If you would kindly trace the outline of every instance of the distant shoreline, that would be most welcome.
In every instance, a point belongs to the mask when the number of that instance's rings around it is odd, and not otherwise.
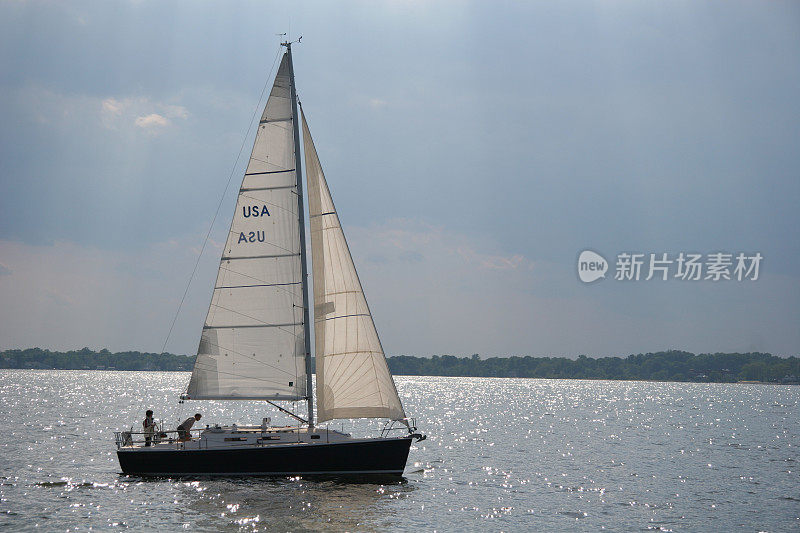
[[[800,385],[800,381],[785,382],[777,381],[770,382],[766,381],[761,381],[747,380],[723,382],[699,381],[683,381],[625,378],[567,378],[563,377],[551,378],[529,377],[495,376],[480,376],[430,375],[393,373],[393,377],[421,377],[484,378],[507,379],[539,379],[568,380],[566,379],[589,381],[624,381],[654,383],[714,383],[748,385]],[[192,370],[136,370],[114,369],[68,369],[46,368],[0,368],[0,370],[25,370],[71,372],[180,372],[187,373]]]
[[[800,358],[795,356],[783,358],[764,353],[732,353],[696,354],[673,350],[669,351],[614,357],[593,358],[582,355],[577,358],[516,356],[481,359],[477,354],[470,357],[441,356],[421,357],[403,355],[387,357],[389,367],[393,375],[422,376],[535,378],[650,381],[764,384],[800,384]],[[29,348],[0,352],[0,369],[83,370],[158,371],[192,371],[195,357],[165,353],[118,352],[113,354],[107,350],[94,351],[88,348],[66,352]]]

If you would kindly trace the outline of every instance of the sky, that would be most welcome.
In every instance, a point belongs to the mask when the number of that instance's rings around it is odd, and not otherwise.
[[[0,349],[38,347],[61,350],[83,347],[195,354],[252,136],[246,133],[264,85],[271,84],[282,32],[303,40],[293,48],[298,91],[387,355],[608,356],[676,349],[698,352],[764,351],[780,355],[800,355],[800,17],[797,2],[588,2],[166,2],[162,1],[56,2],[13,0],[0,5]],[[578,256],[588,249],[607,261],[605,277],[586,284],[578,276]],[[677,278],[679,254],[699,253],[704,270],[699,281]],[[221,197],[222,207],[171,335],[170,327]],[[616,279],[621,256],[644,253],[640,279]],[[760,256],[759,273],[735,279],[736,255]],[[705,279],[716,253],[730,254],[729,279]],[[669,279],[647,278],[650,254],[667,254]]]

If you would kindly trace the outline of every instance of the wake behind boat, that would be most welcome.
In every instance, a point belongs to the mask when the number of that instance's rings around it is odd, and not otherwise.
[[[424,439],[403,410],[304,115],[299,116],[290,42],[284,42],[285,51],[261,119],[221,260],[192,375],[183,400],[262,400],[301,422],[298,426],[274,427],[266,417],[259,426],[219,425],[192,432],[187,441],[159,430],[150,435],[121,432],[116,434],[117,453],[123,473],[141,475],[239,475],[402,474],[413,439]],[[302,117],[311,238],[317,390],[317,423],[344,418],[388,418],[380,437],[359,438],[315,425],[311,361],[307,264],[299,128]],[[306,419],[272,402],[306,400]],[[398,428],[408,434],[394,438],[390,432]]]

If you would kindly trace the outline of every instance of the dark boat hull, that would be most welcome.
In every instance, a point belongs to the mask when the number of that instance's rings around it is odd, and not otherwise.
[[[117,451],[122,472],[131,475],[168,476],[221,475],[243,476],[248,475],[273,476],[302,475],[361,475],[365,474],[402,475],[408,456],[412,437],[374,439],[335,443],[293,444],[233,449],[179,449],[163,450],[121,449]]]

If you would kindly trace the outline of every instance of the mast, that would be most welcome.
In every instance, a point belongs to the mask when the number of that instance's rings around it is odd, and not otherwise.
[[[314,427],[312,375],[310,347],[310,331],[307,262],[304,213],[299,127],[297,104],[297,97],[290,41],[281,43],[287,50],[290,79],[290,96],[292,108],[292,117],[295,153],[295,163],[297,186],[300,247],[300,255],[302,282],[303,306],[303,321],[305,333],[304,337],[307,401],[309,430]]]

